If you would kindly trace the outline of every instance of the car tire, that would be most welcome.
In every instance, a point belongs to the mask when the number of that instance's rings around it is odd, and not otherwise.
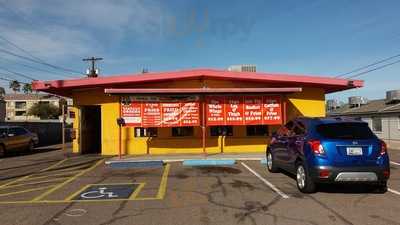
[[[4,157],[6,155],[6,151],[4,146],[2,145],[0,145],[0,157]]]
[[[34,150],[34,145],[33,141],[30,141],[27,148],[27,152],[32,153]]]
[[[275,161],[274,163],[274,158],[273,154],[269,151],[267,151],[266,157],[267,167],[268,171],[272,173],[276,173],[279,172],[279,168],[277,167]]]
[[[381,183],[375,186],[374,192],[379,194],[383,194],[387,192],[388,188],[387,186],[387,182],[382,182],[384,183]]]
[[[296,181],[298,189],[303,193],[314,193],[316,190],[316,185],[314,181],[313,181],[307,168],[304,164],[300,162],[300,163],[297,164],[296,169]]]

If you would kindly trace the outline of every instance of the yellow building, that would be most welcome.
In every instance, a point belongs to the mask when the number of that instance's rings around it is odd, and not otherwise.
[[[263,152],[268,144],[269,137],[279,126],[292,118],[299,116],[321,117],[325,115],[325,94],[354,88],[363,87],[363,82],[359,80],[352,80],[324,77],[247,72],[237,72],[221,70],[201,69],[180,71],[83,78],[79,79],[48,81],[33,81],[33,89],[72,98],[74,103],[75,118],[74,122],[75,136],[73,143],[73,151],[77,153],[100,153],[104,155],[111,155],[176,154],[222,153]],[[235,126],[225,118],[223,124],[216,125],[212,123],[210,108],[209,96],[213,98],[223,97],[228,98],[253,98],[268,99],[278,97],[279,101],[277,105],[279,113],[274,123],[268,120],[258,123],[245,122],[242,115],[243,122],[235,122]],[[127,98],[142,105],[149,102],[175,99],[175,102],[187,101],[190,97],[197,106],[192,126],[182,126],[183,122],[179,122],[180,125],[160,125],[151,120],[147,125],[131,125],[130,121],[142,121],[138,124],[145,124],[147,120],[142,106],[137,111],[140,116],[133,118],[125,117],[124,113],[132,111],[123,109],[127,106]],[[266,112],[262,109],[263,117]],[[152,127],[148,124],[157,124]]]

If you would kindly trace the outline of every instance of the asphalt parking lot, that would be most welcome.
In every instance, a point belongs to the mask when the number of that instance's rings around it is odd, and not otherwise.
[[[390,191],[384,194],[376,194],[364,186],[323,186],[318,193],[309,195],[301,194],[297,189],[294,179],[284,174],[270,174],[259,161],[240,161],[233,166],[225,167],[185,167],[179,162],[167,164],[158,168],[111,169],[105,165],[104,158],[95,155],[75,156],[67,156],[59,150],[28,155],[8,157],[0,160],[0,224],[32,225],[71,224],[99,225],[124,224],[293,224],[400,224],[400,163],[400,151],[391,150],[391,178],[389,184]]]

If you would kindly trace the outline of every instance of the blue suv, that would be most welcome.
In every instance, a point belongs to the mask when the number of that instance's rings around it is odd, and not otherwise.
[[[304,193],[311,193],[316,191],[316,188],[319,183],[345,183],[360,182],[375,185],[377,191],[384,193],[387,189],[387,181],[390,175],[390,163],[386,145],[383,141],[377,138],[365,122],[349,118],[308,118],[304,117],[295,119],[278,129],[272,136],[270,144],[266,150],[267,167],[270,172],[277,172],[281,169],[296,175],[297,186],[300,191]]]

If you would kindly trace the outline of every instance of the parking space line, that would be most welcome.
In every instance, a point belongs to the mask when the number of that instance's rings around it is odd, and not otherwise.
[[[24,179],[24,181],[33,180],[44,178],[53,177],[64,175],[77,173],[80,171],[70,171],[63,173],[51,174],[43,176],[32,176],[26,179]]]
[[[88,184],[86,185],[85,185],[81,188],[77,190],[77,191],[73,193],[63,200],[67,201],[70,201],[77,195],[82,192],[87,188],[91,186],[93,184]]]
[[[168,176],[169,174],[170,168],[170,164],[167,164],[164,169],[160,184],[156,199],[163,199],[165,195],[167,187]]]
[[[50,185],[48,186],[47,186],[36,188],[29,189],[20,191],[12,192],[1,194],[0,193],[0,197],[12,195],[23,193],[31,192],[40,190],[47,189],[56,185]]]
[[[138,195],[145,185],[145,183],[138,183],[139,185],[129,198],[129,200],[136,200],[136,199]]]
[[[390,188],[388,188],[388,191],[394,194],[400,195],[400,192],[392,189]]]
[[[54,182],[55,181],[64,180],[68,178],[69,177],[64,177],[62,178],[58,178],[47,180],[35,182],[31,182],[19,184],[13,185],[9,185],[0,189],[1,190],[12,188],[24,186],[31,185],[46,183]],[[26,181],[25,179],[24,181]]]
[[[274,185],[268,181],[259,174],[256,172],[243,162],[241,162],[242,165],[253,174],[269,187],[283,198],[285,199],[289,198],[289,196],[283,192]]]
[[[31,177],[35,174],[30,174],[32,175],[25,176],[10,182],[6,183],[2,185],[0,185],[0,189],[9,185],[16,183],[20,181],[26,180],[26,179]],[[43,169],[38,172],[44,172],[51,169],[56,167],[57,166],[61,164],[67,160],[69,159],[67,158],[68,159],[64,159],[56,163],[49,167]]]
[[[90,167],[80,172],[74,176],[59,184],[55,186],[49,190],[45,192],[31,200],[33,202],[38,201],[42,199],[55,191],[61,188],[65,185],[71,182],[77,178],[92,170],[96,167],[105,160],[103,159],[101,160],[100,160]]]
[[[391,161],[389,162],[395,165],[400,166],[400,163],[394,162],[395,161]]]

